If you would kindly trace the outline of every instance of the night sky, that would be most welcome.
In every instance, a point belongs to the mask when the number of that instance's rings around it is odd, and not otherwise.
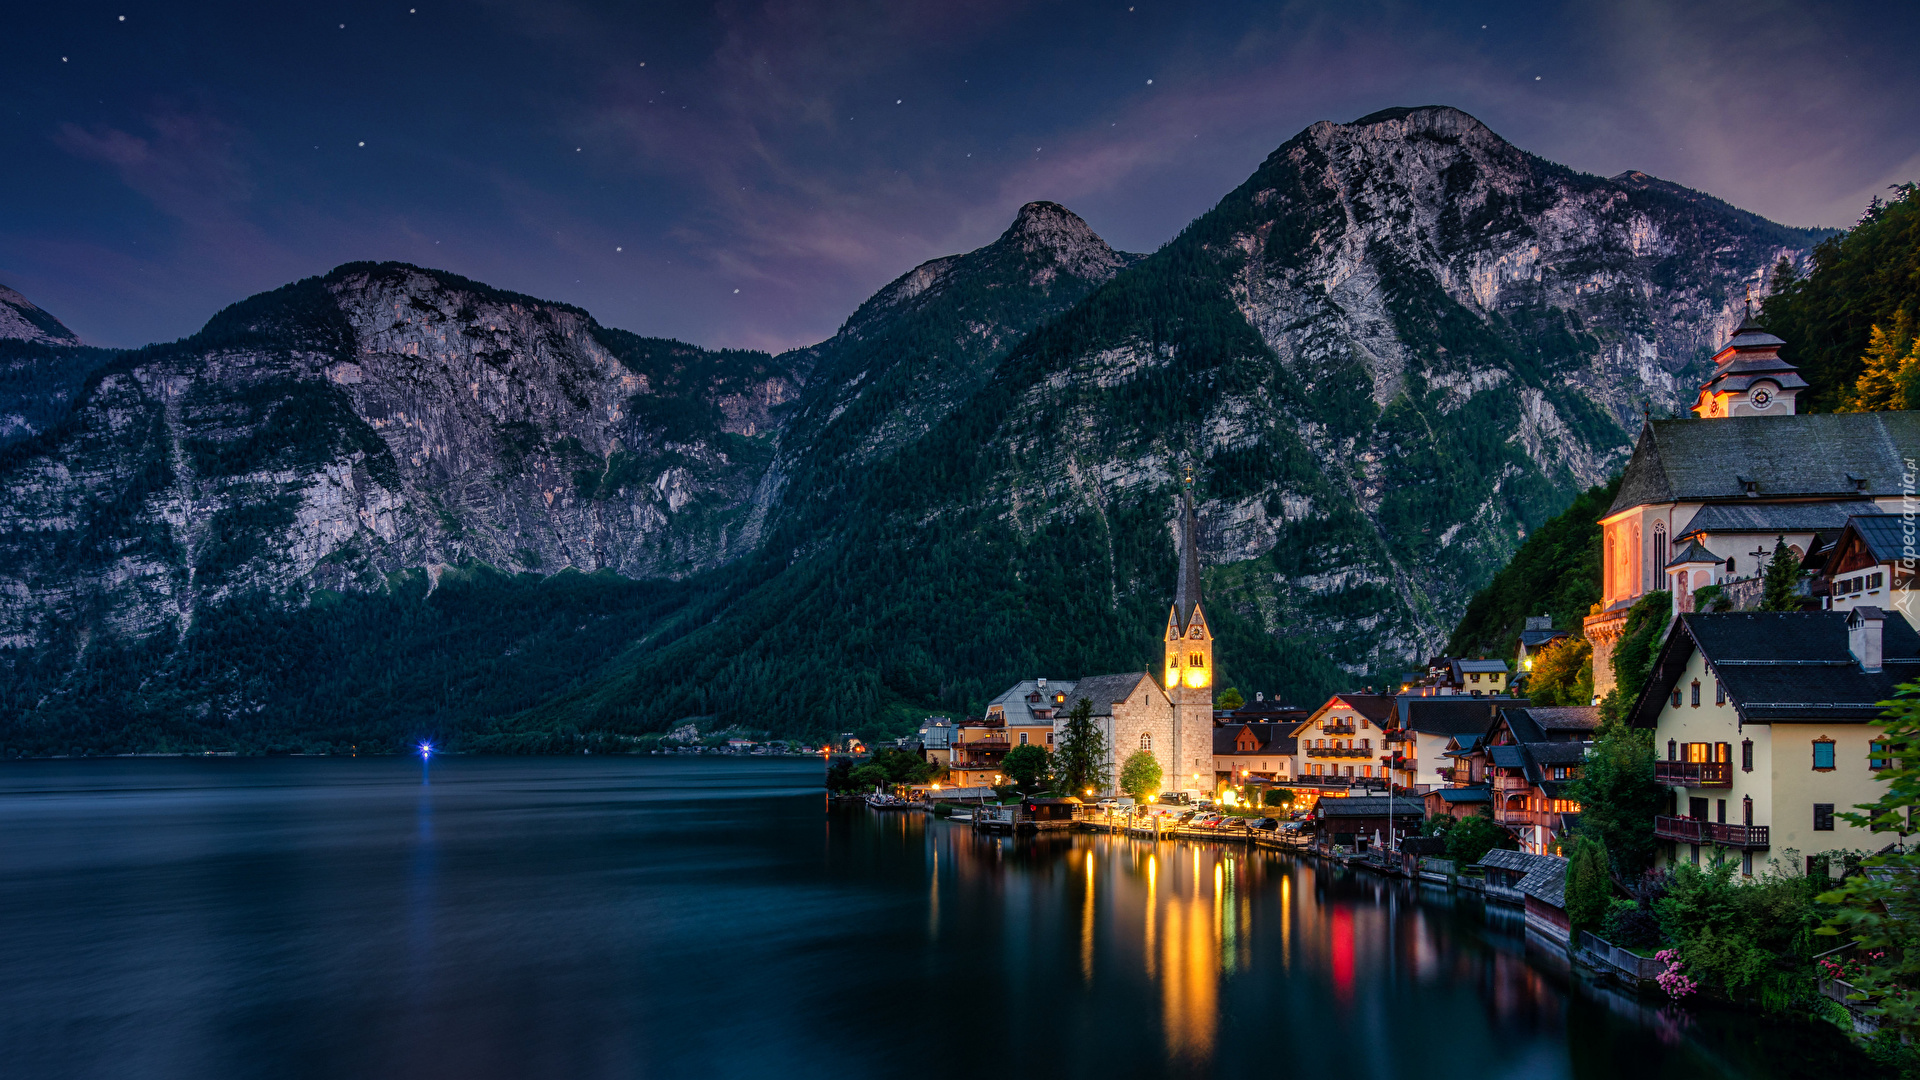
[[[781,349],[824,339],[870,292],[920,261],[990,242],[1029,199],[1062,201],[1118,248],[1150,252],[1247,176],[1268,152],[1307,125],[1398,105],[1455,104],[1528,151],[1600,175],[1637,167],[1792,225],[1847,226],[1891,182],[1920,179],[1920,4],[1395,3],[846,3],[596,4],[523,0],[110,5],[9,3],[0,38],[0,277],[95,344],[129,346],[187,335],[225,303],[352,260],[397,258],[588,308],[605,324],[710,345]]]

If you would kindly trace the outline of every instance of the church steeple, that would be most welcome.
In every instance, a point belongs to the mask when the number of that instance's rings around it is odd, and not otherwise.
[[[1174,601],[1170,611],[1165,637],[1165,686],[1170,695],[1180,689],[1200,692],[1210,707],[1213,663],[1213,640],[1202,610],[1198,526],[1191,493],[1192,478],[1190,473],[1181,494],[1178,542],[1179,571]]]
[[[1715,369],[1709,380],[1700,387],[1698,398],[1690,410],[1702,418],[1761,415],[1794,415],[1798,390],[1809,387],[1793,365],[1778,356],[1785,341],[1765,330],[1756,320],[1749,295],[1744,318],[1731,337],[1714,356]]]

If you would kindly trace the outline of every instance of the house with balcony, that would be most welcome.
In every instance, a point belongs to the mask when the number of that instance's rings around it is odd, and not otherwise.
[[[1523,704],[1501,709],[1483,739],[1463,754],[1471,772],[1485,777],[1493,819],[1514,834],[1526,852],[1545,855],[1554,850],[1577,823],[1579,804],[1571,798],[1566,787],[1580,776],[1599,720],[1597,707],[1537,707]]]
[[[1037,745],[1051,752],[1057,718],[1063,717],[1077,699],[1069,696],[1076,686],[1075,682],[1038,678],[1019,682],[988,703],[984,718],[987,725],[1004,728],[1010,746]]]
[[[1458,759],[1447,756],[1457,738],[1483,736],[1489,731],[1501,707],[1527,704],[1523,699],[1462,695],[1424,696],[1417,693],[1400,694],[1395,701],[1396,737],[1388,764],[1393,767],[1402,784],[1419,792],[1425,785],[1454,782]]]
[[[1846,823],[1839,815],[1878,798],[1887,786],[1875,773],[1886,764],[1880,702],[1892,697],[1900,683],[1920,677],[1920,636],[1905,620],[1864,604],[1845,611],[1694,613],[1680,615],[1657,655],[1646,687],[1629,714],[1632,726],[1653,731],[1657,779],[1670,788],[1669,806],[1653,823],[1665,863],[1738,856],[1743,875],[1780,860],[1789,848],[1808,858],[1836,849],[1876,849],[1888,838]]]
[[[1841,527],[1848,516],[1900,510],[1907,461],[1920,446],[1920,412],[1796,414],[1794,396],[1804,383],[1778,353],[1784,342],[1756,325],[1750,314],[1714,358],[1716,366],[1693,408],[1699,419],[1649,421],[1643,426],[1612,504],[1601,520],[1602,595],[1597,609],[1583,621],[1584,636],[1592,643],[1596,696],[1613,690],[1611,655],[1632,605],[1648,592],[1673,588],[1676,606],[1691,605],[1692,594],[1703,586],[1736,583],[1757,594],[1755,577],[1778,537],[1808,555],[1820,532]]]
[[[1304,725],[1296,729],[1297,780],[1309,783],[1348,784],[1363,780],[1387,781],[1386,768],[1375,760],[1384,753],[1383,735],[1394,726],[1394,697],[1369,693],[1335,694],[1311,713]]]

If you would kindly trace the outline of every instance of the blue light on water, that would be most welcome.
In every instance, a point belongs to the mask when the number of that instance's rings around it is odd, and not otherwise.
[[[429,758],[433,752],[433,745],[429,742],[423,742],[418,745],[418,752],[423,759]]]

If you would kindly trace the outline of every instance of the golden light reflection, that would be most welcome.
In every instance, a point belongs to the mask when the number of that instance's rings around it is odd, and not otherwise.
[[[1217,1022],[1218,941],[1198,892],[1187,898],[1169,897],[1166,916],[1164,975],[1161,980],[1164,1026],[1169,1057],[1199,1064],[1211,1059]]]
[[[1081,952],[1082,979],[1090,985],[1093,972],[1094,936],[1094,856],[1089,850],[1086,854],[1086,880],[1082,915]]]
[[[1149,855],[1147,866],[1147,894],[1145,908],[1145,938],[1144,951],[1146,974],[1150,979],[1156,976],[1156,945],[1157,911],[1157,856]]]
[[[1281,876],[1280,887],[1281,958],[1283,967],[1290,970],[1292,966],[1291,947],[1292,908],[1291,901],[1291,873]]]

